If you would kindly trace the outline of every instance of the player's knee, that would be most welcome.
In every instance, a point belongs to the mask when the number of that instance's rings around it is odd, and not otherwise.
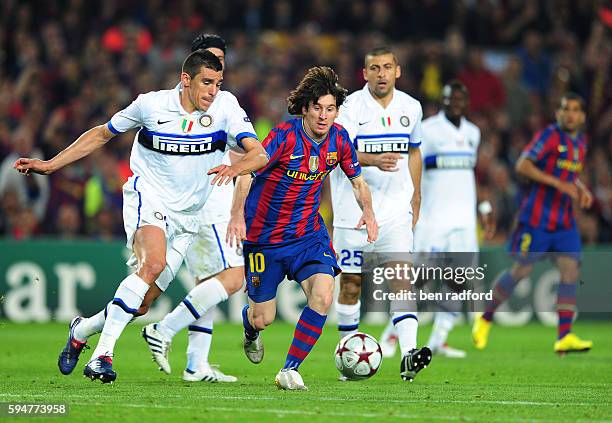
[[[150,258],[144,260],[141,266],[140,273],[142,278],[146,281],[150,280],[155,281],[163,271],[166,266],[166,259],[159,257],[161,258]]]
[[[231,295],[239,291],[242,287],[244,282],[243,278],[233,277],[235,278],[226,278],[228,279],[222,281],[222,283],[228,295]]]
[[[340,286],[339,300],[341,304],[356,304],[360,298],[361,292],[361,285],[359,279],[351,278],[347,278],[341,281]]]

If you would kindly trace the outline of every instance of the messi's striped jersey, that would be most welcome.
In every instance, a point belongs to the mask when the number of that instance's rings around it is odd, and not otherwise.
[[[574,140],[555,123],[538,133],[522,152],[522,156],[531,160],[538,169],[565,182],[574,183],[582,170],[587,148],[586,138],[581,132]],[[572,228],[575,224],[571,197],[550,186],[532,181],[525,191],[521,202],[519,214],[519,222],[535,228],[540,228],[551,231]]]
[[[338,164],[350,180],[357,177],[362,173],[356,152],[346,130],[338,124],[333,124],[326,138],[319,143],[309,137],[304,131],[301,118],[295,118],[280,124],[272,129],[262,144],[270,157],[268,165],[256,172],[245,206],[245,217],[247,228],[247,241],[262,244],[276,244],[294,240],[317,232],[325,227],[319,211],[323,181]]]

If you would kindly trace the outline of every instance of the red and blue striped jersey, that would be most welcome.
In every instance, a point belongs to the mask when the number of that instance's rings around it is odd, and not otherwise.
[[[565,182],[574,183],[582,170],[587,148],[586,138],[581,132],[574,140],[555,123],[538,133],[522,152],[522,156],[531,160],[540,170]],[[575,224],[575,217],[570,196],[561,192],[550,186],[532,181],[524,193],[519,212],[519,222],[535,228],[541,228],[551,231],[572,228]]]
[[[355,149],[346,130],[338,124],[333,124],[326,138],[319,143],[309,137],[303,130],[301,118],[293,118],[274,127],[262,143],[270,157],[268,165],[256,172],[245,206],[245,217],[247,228],[247,241],[262,244],[276,244],[294,240],[302,237],[307,234],[313,234],[325,228],[323,220],[319,213],[322,186],[326,177],[338,164],[350,180],[357,177],[362,173]]]

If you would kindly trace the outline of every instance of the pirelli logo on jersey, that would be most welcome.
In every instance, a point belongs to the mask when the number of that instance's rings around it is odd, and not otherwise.
[[[398,133],[394,134],[378,134],[358,135],[355,140],[357,144],[359,152],[378,154],[391,152],[408,153],[410,146],[410,134],[406,133]]]
[[[210,134],[194,135],[185,135],[162,133],[155,132],[142,128],[138,134],[138,142],[146,148],[163,154],[174,155],[198,155],[209,154],[218,151],[225,151],[227,135],[224,131],[218,131]]]
[[[365,143],[359,146],[359,151],[367,153],[382,153],[391,152],[408,153],[409,149],[409,142],[401,142],[396,142],[372,143]]]

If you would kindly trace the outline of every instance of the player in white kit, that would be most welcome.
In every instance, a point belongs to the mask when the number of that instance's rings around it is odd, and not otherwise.
[[[337,121],[346,128],[357,148],[359,161],[363,169],[363,175],[371,190],[376,218],[379,225],[378,241],[368,244],[366,230],[355,229],[361,213],[355,199],[348,179],[340,172],[333,172],[331,176],[332,203],[334,212],[334,226],[333,243],[342,272],[340,279],[340,291],[336,305],[340,337],[357,332],[360,318],[361,277],[364,252],[384,253],[389,252],[410,254],[413,250],[413,227],[418,219],[420,203],[420,183],[422,159],[420,155],[422,107],[418,101],[404,92],[395,89],[395,81],[402,73],[396,57],[390,49],[381,46],[366,54],[363,74],[367,84],[360,90],[350,95],[342,106]],[[391,305],[393,321],[398,331],[402,355],[400,374],[404,380],[412,380],[418,371],[427,366],[432,356],[428,348],[416,349],[416,340],[418,321],[415,304],[411,304],[408,311],[405,306],[397,307],[392,300]]]
[[[24,173],[32,172],[49,174],[91,153],[119,133],[138,128],[131,154],[130,165],[133,173],[124,186],[124,224],[127,236],[127,246],[134,252],[128,263],[135,266],[135,271],[121,282],[112,300],[102,311],[88,319],[77,317],[71,322],[68,341],[58,360],[60,371],[65,374],[71,373],[90,335],[103,329],[98,344],[84,370],[85,376],[107,383],[117,379],[112,367],[112,358],[116,341],[133,316],[146,313],[151,303],[167,288],[181,265],[186,251],[198,228],[199,212],[205,203],[213,184],[229,183],[236,175],[249,173],[265,165],[267,156],[255,136],[251,125],[233,95],[218,95],[222,79],[222,64],[215,55],[207,51],[198,51],[189,55],[183,63],[180,88],[142,94],[125,109],[115,114],[108,123],[88,130],[71,145],[49,161],[22,158],[16,161],[15,168]],[[239,147],[248,153],[236,166],[220,165],[227,146]]]
[[[415,230],[415,251],[428,253],[478,252],[476,207],[477,195],[474,171],[480,139],[480,129],[464,117],[469,101],[467,89],[460,81],[453,81],[443,87],[442,96],[442,110],[437,114],[424,120],[422,124],[423,142],[421,149],[424,161],[422,183],[422,214]],[[460,313],[460,302],[453,301],[439,304],[441,311],[436,313],[431,335],[427,344],[434,354],[455,358],[462,358],[466,355],[465,351],[449,347],[446,342],[448,335]],[[490,203],[484,201],[480,207],[482,222],[487,237],[492,237],[494,230]],[[394,333],[393,327],[390,323],[380,339],[386,356],[391,356],[396,346],[388,339],[393,339]]]
[[[213,188],[206,205],[201,211],[199,229],[185,257],[185,263],[189,272],[196,281],[196,285],[179,305],[159,322],[148,325],[143,329],[142,334],[155,361],[164,372],[170,374],[171,367],[167,357],[173,336],[185,327],[189,329],[189,342],[187,352],[187,366],[182,375],[185,381],[234,382],[238,379],[233,376],[224,374],[216,367],[211,366],[208,361],[212,338],[215,306],[242,288],[244,279],[244,262],[240,245],[231,246],[225,241],[234,191],[233,183]],[[202,33],[192,41],[192,51],[203,49],[214,53],[225,67],[226,42],[223,38],[215,34]],[[240,159],[234,151],[227,151],[223,163],[228,165]]]

